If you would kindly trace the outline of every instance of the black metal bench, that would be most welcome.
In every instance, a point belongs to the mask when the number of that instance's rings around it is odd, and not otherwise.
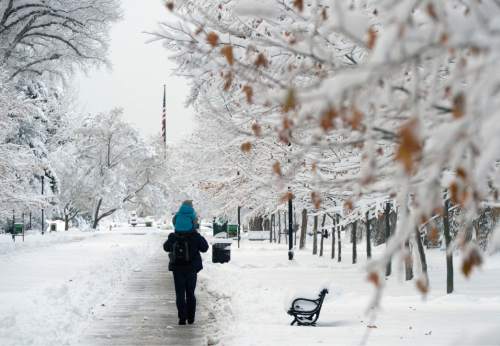
[[[294,317],[294,319],[291,323],[292,326],[296,323],[300,326],[315,326],[320,314],[321,308],[325,297],[327,293],[329,293],[327,289],[323,289],[320,293],[318,298],[313,300],[304,298],[298,298],[293,301],[291,307],[288,311],[288,314]]]

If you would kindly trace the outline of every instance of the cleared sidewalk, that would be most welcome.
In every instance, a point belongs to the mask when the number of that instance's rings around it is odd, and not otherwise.
[[[175,304],[175,293],[172,275],[167,268],[168,258],[165,252],[159,251],[150,262],[144,265],[141,270],[133,273],[126,284],[121,297],[116,298],[112,305],[108,307],[101,317],[92,323],[83,336],[80,345],[91,346],[146,345],[150,346],[159,345],[194,346],[207,345],[207,339],[204,332],[206,317],[202,304],[198,304],[197,319],[194,325],[178,326],[177,310]],[[197,289],[197,300],[205,299]]]

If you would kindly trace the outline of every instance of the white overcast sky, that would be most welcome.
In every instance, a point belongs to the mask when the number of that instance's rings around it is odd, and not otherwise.
[[[167,19],[169,15],[161,0],[121,0],[123,11],[123,20],[115,24],[111,32],[111,47],[109,57],[113,66],[111,71],[105,68],[91,72],[87,75],[77,77],[78,101],[84,112],[100,112],[107,111],[115,107],[123,107],[125,114],[125,119],[134,125],[146,136],[158,135],[161,131],[161,120],[163,84],[167,84],[167,138],[169,142],[176,142],[190,133],[193,127],[193,110],[185,108],[184,104],[188,91],[187,81],[181,78],[172,77],[172,72],[175,68],[175,64],[168,59],[169,52],[158,42],[147,44],[148,36],[143,31],[154,31],[157,27],[158,22]]]

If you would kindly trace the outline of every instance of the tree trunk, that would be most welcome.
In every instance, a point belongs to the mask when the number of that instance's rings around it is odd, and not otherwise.
[[[302,213],[301,229],[300,236],[299,245],[299,249],[304,249],[305,247],[306,238],[307,232],[307,223],[308,221],[307,210],[303,208]]]
[[[313,255],[316,255],[317,253],[317,238],[318,220],[318,215],[315,215],[314,217],[313,234]]]
[[[426,278],[427,279],[428,279],[427,268],[426,258],[425,253],[420,234],[419,228],[417,227],[416,226],[415,233],[415,239],[417,246],[418,251],[421,264],[422,272]]]
[[[274,214],[271,215],[271,220],[270,224],[269,233],[270,236],[269,237],[270,243],[272,243],[273,234],[274,222]]]
[[[281,242],[281,214],[278,210],[278,244],[282,243]]]
[[[367,258],[370,259],[371,257],[371,232],[369,216],[369,211],[367,211],[366,214],[366,244]]]
[[[357,261],[357,233],[356,235],[357,227],[357,221],[354,221],[353,225],[352,223],[352,229],[351,233],[352,239],[352,262],[354,265]]]
[[[343,227],[344,226],[340,227],[339,224],[339,216],[337,216],[337,226],[338,250],[338,262],[341,262],[341,231]]]
[[[324,242],[324,234],[325,230],[323,228],[321,231],[320,249],[319,256],[321,257],[323,256]]]
[[[413,255],[410,248],[409,238],[405,243],[405,247],[407,254],[405,258],[405,277],[406,281],[412,280],[413,278]]]
[[[102,198],[100,198],[97,204],[94,214],[93,224],[92,228],[95,230],[97,228],[100,218],[99,220],[99,216],[100,208],[102,204]]]
[[[385,239],[386,247],[388,242],[391,235],[390,226],[390,221],[389,217],[391,208],[391,206],[389,202],[387,202],[385,208],[385,213],[384,211],[385,217]],[[388,261],[386,268],[386,276],[390,276],[392,271],[391,264],[391,258],[389,258]]]
[[[325,231],[324,226],[326,222],[326,214],[323,214],[323,216],[321,228],[321,236],[320,247],[320,251],[319,256],[321,257],[323,256],[324,242],[324,237]]]
[[[67,214],[64,215],[65,227],[65,231],[68,231],[69,229],[69,215]]]
[[[454,282],[453,277],[453,255],[452,251],[450,247],[451,241],[450,229],[449,218],[449,210],[450,202],[447,198],[445,201],[443,218],[444,232],[446,248],[446,253],[447,275],[447,292],[448,294],[452,293],[454,288],[453,286]]]

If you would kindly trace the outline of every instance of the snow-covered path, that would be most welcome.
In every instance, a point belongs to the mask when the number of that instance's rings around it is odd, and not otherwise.
[[[15,244],[6,236],[0,236],[0,345],[4,346],[17,345],[75,345],[83,332],[93,325],[100,317],[106,315],[108,307],[113,305],[120,297],[129,280],[141,273],[144,268],[150,268],[152,263],[166,266],[166,258],[161,249],[166,233],[153,229],[142,228],[132,229],[123,228],[105,232],[69,232],[41,235],[28,235],[25,243],[19,242]],[[165,284],[164,289],[169,290],[169,285]],[[164,280],[168,283],[169,276]]]

